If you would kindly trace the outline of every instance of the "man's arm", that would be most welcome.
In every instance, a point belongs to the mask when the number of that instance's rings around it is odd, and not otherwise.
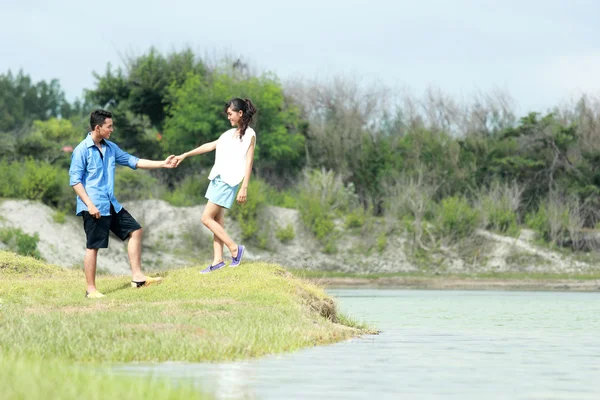
[[[169,156],[163,161],[157,161],[144,159],[140,159],[122,150],[115,144],[111,142],[111,146],[113,146],[115,153],[115,159],[117,164],[121,165],[128,166],[133,169],[139,168],[146,169],[169,168],[174,168],[177,166],[174,160],[174,155]]]
[[[72,187],[76,193],[86,205],[89,213],[92,217],[96,218],[100,218],[100,213],[89,197],[82,183],[78,183]]]
[[[137,163],[137,168],[146,169],[169,168],[174,168],[178,165],[174,162],[175,155],[171,155],[162,161],[158,161],[143,159],[139,159]]]
[[[72,155],[71,163],[69,171],[70,181],[70,185],[82,201],[87,207],[90,214],[95,218],[100,218],[100,212],[89,197],[82,182],[87,166],[85,151],[82,147],[78,146],[75,150]]]

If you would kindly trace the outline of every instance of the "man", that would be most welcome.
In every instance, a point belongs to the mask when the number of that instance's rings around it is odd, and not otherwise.
[[[90,114],[91,132],[73,151],[70,169],[70,183],[77,195],[77,215],[83,217],[83,223],[87,241],[84,262],[84,267],[87,284],[86,298],[100,298],[105,296],[97,290],[95,283],[96,268],[98,249],[108,247],[109,231],[111,231],[123,241],[129,238],[128,253],[132,274],[132,287],[141,287],[159,283],[162,278],[153,278],[145,276],[141,269],[142,228],[134,218],[119,204],[114,195],[115,164],[125,165],[133,169],[175,168],[176,164],[171,162],[173,154],[163,161],[140,159],[123,151],[114,143],[108,140],[113,130],[112,114],[104,110],[96,110]]]

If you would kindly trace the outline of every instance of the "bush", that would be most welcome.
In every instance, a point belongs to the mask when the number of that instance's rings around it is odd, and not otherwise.
[[[358,208],[346,216],[345,225],[346,229],[359,228],[364,227],[366,215],[362,208]]]
[[[18,198],[20,194],[20,175],[22,169],[20,163],[13,163],[9,164],[5,160],[0,163],[0,197],[7,198]]]
[[[243,240],[254,240],[260,247],[265,248],[268,242],[268,236],[269,226],[265,223],[260,225],[259,219],[266,203],[266,184],[262,181],[258,179],[250,180],[247,193],[247,199],[246,203],[242,204],[235,202],[230,211],[232,217],[239,223]],[[263,227],[260,237],[257,235],[261,226]]]
[[[325,253],[333,253],[337,250],[335,244],[338,234],[335,228],[334,219],[343,213],[355,208],[359,203],[352,184],[344,185],[342,179],[332,171],[320,170],[304,171],[304,176],[299,186],[298,206],[303,222],[307,228],[311,230],[324,247]]]
[[[377,242],[377,246],[379,253],[382,253],[385,249],[387,246],[387,236],[386,232],[381,232],[378,237]]]
[[[289,242],[295,238],[295,233],[293,225],[290,223],[285,227],[277,227],[275,235],[278,240],[279,240],[283,243]]]
[[[163,195],[163,199],[172,205],[182,207],[193,206],[206,203],[205,193],[210,182],[206,177],[194,176],[187,176],[172,192],[168,192]]]
[[[583,219],[580,214],[580,205],[578,199],[574,198],[566,200],[555,193],[551,193],[548,199],[540,204],[537,211],[527,215],[526,220],[526,224],[540,235],[547,242],[561,246],[565,245],[570,239],[572,247],[577,248],[581,245],[580,240],[580,236],[583,225]]]
[[[65,212],[61,211],[58,211],[54,213],[52,217],[53,217],[54,222],[58,223],[59,224],[64,224],[66,220]]]
[[[0,230],[0,241],[4,243],[13,251],[24,256],[30,256],[40,259],[42,258],[37,248],[37,245],[39,241],[39,236],[37,233],[32,236],[28,235],[18,228],[5,228]]]
[[[21,180],[21,192],[24,198],[31,200],[42,200],[45,198],[50,198],[55,196],[56,192],[60,190],[60,186],[57,181],[58,171],[48,164],[29,159],[25,164],[24,174]]]
[[[75,204],[73,191],[68,185],[68,171],[64,169],[45,162],[29,159],[22,162],[14,162],[9,164],[5,162],[0,163],[0,197],[27,199],[37,201],[41,201],[46,204],[53,207],[57,207],[64,211],[69,210],[74,210]]]
[[[158,184],[158,182],[148,171],[140,170],[135,170],[126,167],[118,169],[115,174],[115,195],[122,201],[127,201],[154,198],[154,191]]]
[[[520,207],[522,190],[517,184],[504,184],[494,183],[487,191],[480,196],[477,206],[477,208],[482,218],[484,228],[496,230],[500,232],[516,235],[518,232],[518,220],[517,213]]]
[[[480,217],[478,211],[473,209],[465,198],[453,196],[442,200],[438,208],[438,228],[443,235],[455,240],[469,236],[478,226]]]

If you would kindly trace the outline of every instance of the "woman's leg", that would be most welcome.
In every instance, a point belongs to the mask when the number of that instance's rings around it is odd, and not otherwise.
[[[216,237],[229,249],[233,257],[237,257],[238,247],[236,243],[231,239],[217,220],[219,212],[223,212],[223,208],[209,201],[208,201],[205,207],[202,217],[202,222],[207,228],[211,230]]]
[[[214,256],[213,261],[211,265],[216,265],[223,262],[223,250],[224,244],[222,240],[218,238],[216,234],[213,234],[213,240]],[[220,207],[220,209],[215,218],[216,222],[224,229],[224,209]]]

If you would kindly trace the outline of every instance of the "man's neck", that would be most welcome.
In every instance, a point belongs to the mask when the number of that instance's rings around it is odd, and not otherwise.
[[[91,135],[91,137],[96,146],[100,147],[103,140],[103,138],[99,135],[94,132],[92,132]]]

